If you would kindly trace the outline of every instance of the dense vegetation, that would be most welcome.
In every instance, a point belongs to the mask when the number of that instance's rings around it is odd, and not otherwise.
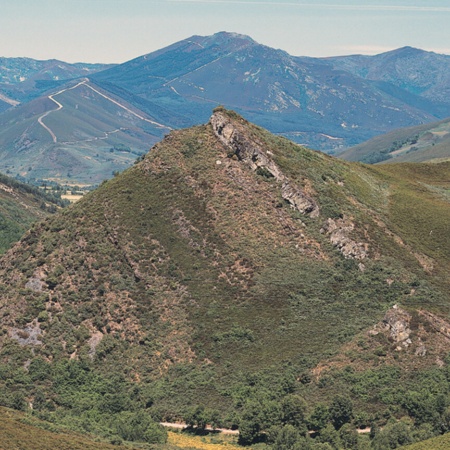
[[[235,114],[218,109],[236,129],[240,141],[263,149],[290,183],[320,205],[319,217],[299,212],[282,197],[282,183],[274,177],[269,164],[254,171],[237,150],[223,145],[209,125],[172,133],[135,166],[104,184],[73,206],[33,227],[2,261],[1,309],[3,331],[0,353],[0,404],[25,411],[31,402],[33,414],[48,421],[115,441],[164,442],[167,434],[155,423],[161,420],[183,420],[201,431],[207,423],[240,429],[240,443],[278,448],[382,448],[388,440],[391,448],[445,432],[450,402],[448,342],[431,322],[448,318],[449,267],[448,228],[450,221],[448,164],[374,168],[340,161],[303,148],[249,124]],[[411,344],[400,349],[383,326],[370,333],[395,303],[410,315]],[[330,224],[336,224],[347,244],[365,249],[369,257],[344,257],[341,244],[330,242]],[[371,435],[358,436],[356,427],[372,427]],[[432,316],[419,313],[425,308]]]
[[[55,212],[62,207],[66,206],[67,202],[61,199],[60,195],[55,192],[46,192],[36,187],[16,180],[3,174],[0,174],[0,254],[4,253],[14,242],[18,241],[35,220],[42,219]]]

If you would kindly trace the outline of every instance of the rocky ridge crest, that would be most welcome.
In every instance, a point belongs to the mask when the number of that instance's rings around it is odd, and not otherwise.
[[[281,192],[282,198],[288,202],[292,207],[301,213],[316,217],[320,216],[320,210],[319,206],[315,200],[287,178],[279,167],[272,159],[269,151],[264,152],[262,144],[255,139],[248,136],[243,127],[241,128],[236,121],[231,120],[229,116],[220,110],[216,110],[210,119],[211,124],[215,134],[221,142],[235,154],[237,158],[247,164],[253,171],[264,170],[281,183]]]

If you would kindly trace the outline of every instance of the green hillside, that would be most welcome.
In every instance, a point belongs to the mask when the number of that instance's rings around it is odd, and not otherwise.
[[[350,161],[359,161],[372,164],[377,163],[410,162],[440,162],[450,159],[450,118],[442,121],[413,127],[399,129],[384,135],[377,136],[368,141],[348,149],[339,155],[339,157]]]
[[[218,108],[207,125],[171,133],[134,166],[52,218],[38,224],[0,262],[1,292],[0,315],[4,332],[0,339],[0,404],[25,408],[31,401],[38,416],[83,431],[95,432],[108,439],[119,433],[121,420],[145,422],[151,431],[139,439],[157,443],[160,436],[152,421],[181,419],[200,426],[206,422],[239,427],[241,444],[264,441],[271,445],[290,436],[302,449],[311,443],[305,435],[307,428],[319,433],[313,443],[336,441],[335,448],[342,448],[347,439],[355,439],[355,426],[385,426],[389,418],[411,417],[410,433],[415,441],[446,430],[440,425],[450,403],[448,352],[450,249],[448,245],[450,164],[383,166],[367,166],[338,160],[291,143],[249,123],[235,113]],[[422,425],[429,427],[429,435],[419,434]]]
[[[95,185],[112,176],[113,172],[121,171],[133,164],[137,157],[143,154],[170,129],[153,121],[150,116],[83,78],[60,87],[58,91],[7,111],[0,116],[0,171],[28,178],[48,179],[62,183]]]
[[[445,450],[450,448],[450,434],[445,435],[433,438],[420,442],[406,446],[401,448],[405,450]]]
[[[37,419],[14,410],[1,407],[0,410],[1,423],[0,430],[0,450],[7,450],[15,449],[26,450],[77,450],[124,449],[129,447],[111,445],[105,442],[95,442],[93,438],[73,433]]]
[[[0,173],[0,254],[4,253],[14,242],[18,241],[29,228],[34,221],[44,219],[59,209],[66,203],[59,197],[46,193],[39,189],[30,185],[24,184]]]

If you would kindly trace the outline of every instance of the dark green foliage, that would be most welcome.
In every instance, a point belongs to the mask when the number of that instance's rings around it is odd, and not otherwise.
[[[201,405],[194,407],[190,408],[184,417],[186,423],[189,427],[196,428],[201,431],[205,429],[208,423],[210,422],[211,414],[203,405]]]
[[[21,392],[15,392],[12,396],[9,405],[6,405],[14,409],[21,411],[24,411],[27,407],[24,394]]]
[[[340,440],[344,449],[353,449],[357,448],[358,442],[358,434],[356,429],[351,424],[347,423],[342,426],[339,431]]]
[[[361,158],[361,162],[363,163],[370,164],[374,164],[386,161],[392,158],[391,154],[390,156],[388,149],[386,152],[372,153],[369,154]]]
[[[111,422],[111,426],[114,432],[126,441],[133,441],[152,443],[165,443],[167,440],[167,433],[165,429],[156,423],[147,415],[143,411],[136,412],[124,412],[116,415]]]
[[[343,425],[348,423],[352,420],[353,416],[353,405],[351,399],[345,396],[340,395],[335,397],[334,397],[329,408],[329,418],[336,430],[339,430]]]
[[[319,404],[315,405],[314,409],[308,420],[309,426],[311,430],[319,431],[326,427],[330,416],[329,410],[327,406],[319,403]]]
[[[339,432],[334,428],[332,424],[328,424],[325,428],[321,429],[320,432],[316,438],[317,442],[325,443],[329,444],[333,449],[338,450],[342,447],[342,444],[340,438]]]
[[[389,423],[381,430],[376,434],[372,442],[372,448],[375,450],[379,450],[394,449],[414,442],[411,426],[410,422],[404,420],[396,421],[394,420]]]
[[[32,360],[28,368],[28,372],[30,377],[33,382],[46,380],[49,376],[51,371],[51,365],[46,361],[42,358],[38,357]]]
[[[274,178],[273,174],[266,168],[264,167],[258,167],[256,171],[257,174],[265,178],[269,179]]]
[[[284,397],[281,402],[281,419],[284,424],[294,426],[297,430],[303,434],[306,432],[306,421],[305,417],[307,408],[306,402],[299,396],[290,394]]]
[[[293,426],[288,424],[278,429],[273,443],[271,447],[274,450],[299,450],[303,448],[299,431]]]
[[[21,182],[0,173],[0,184],[6,187],[0,191],[0,254],[4,253],[14,242],[18,241],[33,222],[54,213],[59,207],[67,206],[68,202],[61,199],[60,194],[56,193],[49,193],[34,186]]]

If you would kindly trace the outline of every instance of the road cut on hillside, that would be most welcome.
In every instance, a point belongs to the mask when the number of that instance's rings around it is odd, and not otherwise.
[[[238,430],[227,429],[223,428],[214,428],[210,426],[206,426],[205,431],[220,432],[224,434],[236,435],[240,434]],[[183,429],[187,429],[188,427],[189,426],[185,423],[181,422],[170,423],[172,422],[160,422],[160,426],[161,425],[167,428]]]

